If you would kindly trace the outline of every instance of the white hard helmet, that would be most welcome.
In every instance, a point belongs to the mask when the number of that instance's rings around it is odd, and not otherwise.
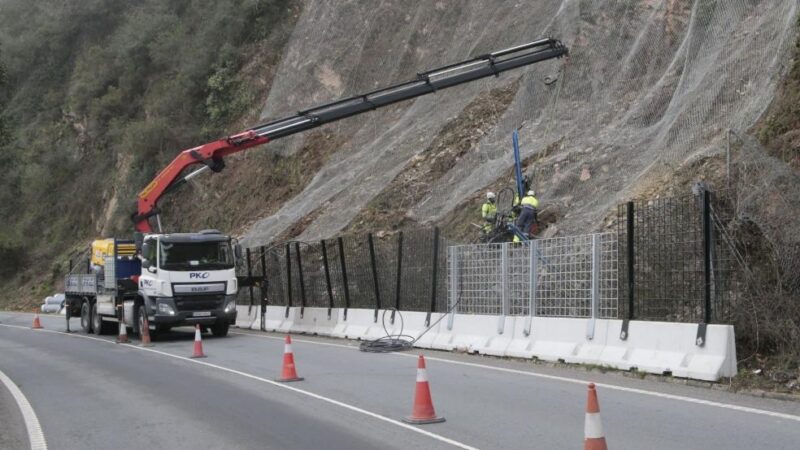
[[[486,198],[492,200],[490,199],[495,199],[496,196],[494,192],[489,191],[489,192],[486,193]]]
[[[528,196],[535,196],[535,194],[534,190],[529,190],[527,193]]]

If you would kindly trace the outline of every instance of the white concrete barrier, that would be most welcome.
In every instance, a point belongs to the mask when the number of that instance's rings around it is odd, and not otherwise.
[[[237,305],[237,316],[235,325],[239,328],[250,329],[256,329],[260,328],[260,306]]]
[[[707,325],[704,346],[698,346],[696,340],[698,324],[637,321],[629,322],[627,340],[620,339],[622,320],[595,319],[593,337],[586,336],[589,319],[568,318],[455,314],[452,318],[445,316],[437,323],[442,314],[433,313],[430,320],[431,329],[425,332],[427,312],[403,312],[391,323],[391,312],[386,313],[386,330],[382,324],[383,310],[379,310],[377,322],[373,309],[348,309],[346,321],[343,309],[333,309],[329,320],[326,308],[306,308],[301,318],[299,306],[291,308],[287,319],[285,306],[269,306],[266,313],[265,322],[267,331],[307,333],[351,339],[370,340],[386,336],[399,334],[402,326],[403,334],[414,337],[426,332],[415,344],[416,347],[522,358],[535,358],[548,361],[600,365],[622,370],[634,369],[645,372],[712,381],[737,375],[736,357],[733,326],[727,325]]]

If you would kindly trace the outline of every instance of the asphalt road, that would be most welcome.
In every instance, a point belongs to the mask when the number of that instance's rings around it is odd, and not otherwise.
[[[574,449],[582,446],[587,381],[596,381],[606,436],[611,449],[718,449],[751,448],[796,449],[800,440],[800,403],[756,398],[704,388],[531,364],[527,362],[425,351],[435,409],[448,420],[444,423],[417,427],[406,426],[398,420],[410,413],[415,382],[416,354],[370,354],[357,351],[357,342],[296,336],[294,348],[298,372],[307,380],[287,385],[271,381],[279,374],[283,347],[281,335],[245,332],[218,339],[205,337],[206,360],[190,360],[193,335],[190,329],[176,332],[149,349],[111,343],[113,335],[91,340],[83,335],[29,330],[31,315],[0,313],[0,369],[19,385],[37,413],[50,448],[98,448],[121,449],[147,447],[196,448],[201,447],[235,448],[352,449],[395,448],[508,448]],[[42,317],[46,330],[64,330],[64,317]]]

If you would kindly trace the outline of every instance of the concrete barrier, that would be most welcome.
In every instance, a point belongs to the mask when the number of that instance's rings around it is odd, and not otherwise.
[[[260,328],[260,306],[237,305],[237,316],[235,325],[239,328],[248,329],[256,329]]]
[[[346,321],[343,309],[333,309],[328,319],[327,308],[306,308],[301,318],[299,307],[290,308],[288,318],[285,307],[271,306],[266,311],[265,324],[268,331],[307,333],[351,339],[370,340],[401,333],[415,338],[424,333],[414,346],[425,348],[521,358],[534,358],[547,361],[583,364],[595,364],[622,370],[634,369],[645,372],[712,381],[737,375],[733,326],[727,325],[707,325],[704,346],[698,346],[696,340],[698,324],[636,321],[629,322],[627,340],[620,339],[622,320],[595,319],[592,337],[586,336],[589,319],[567,318],[455,314],[452,319],[439,313],[431,314],[431,329],[426,332],[426,312],[403,312],[391,323],[391,311],[387,312],[385,330],[382,322],[383,310],[379,310],[376,322],[374,309],[348,309]]]

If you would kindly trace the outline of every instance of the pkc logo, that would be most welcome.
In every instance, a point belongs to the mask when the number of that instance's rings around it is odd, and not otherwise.
[[[205,279],[209,277],[211,273],[207,272],[191,272],[189,275],[190,279]]]

